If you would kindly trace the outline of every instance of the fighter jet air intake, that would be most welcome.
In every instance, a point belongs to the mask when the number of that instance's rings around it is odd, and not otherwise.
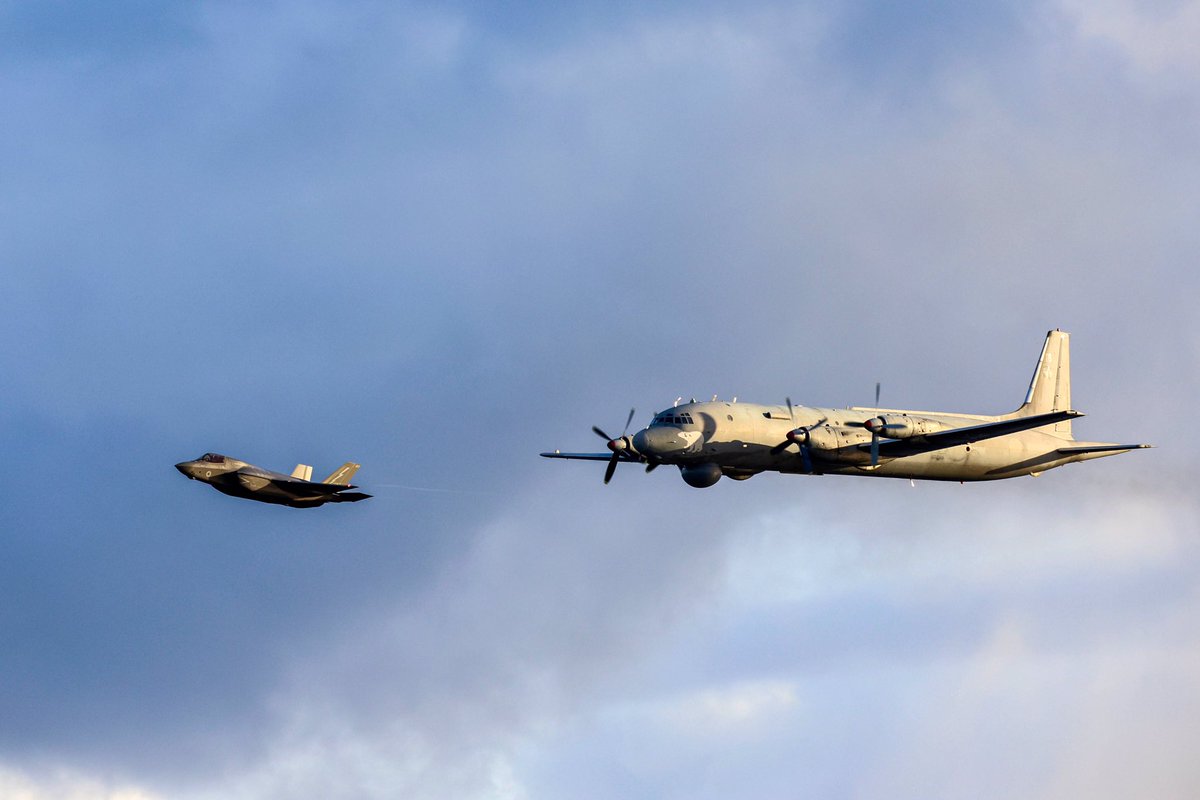
[[[1151,445],[1076,441],[1071,422],[1083,414],[1071,408],[1069,334],[1055,329],[1049,332],[1023,403],[1015,411],[1000,416],[858,407],[841,409],[794,406],[789,398],[784,406],[719,401],[679,403],[655,415],[648,427],[629,436],[626,432],[635,412],[631,411],[622,435],[612,438],[595,426],[592,431],[607,441],[608,453],[541,453],[546,458],[608,461],[603,480],[607,485],[619,463],[645,463],[647,473],[663,464],[678,466],[684,481],[695,488],[711,487],[723,476],[742,481],[764,471],[818,475],[833,474],[966,482],[1001,479],[1040,473],[1067,464],[1117,454]]]
[[[196,460],[182,462],[175,465],[178,470],[189,478],[207,483],[223,493],[233,496],[298,508],[316,507],[326,503],[354,502],[369,498],[368,494],[346,491],[357,487],[348,483],[361,465],[348,461],[322,482],[311,482],[312,466],[298,464],[290,476],[269,471],[236,459],[214,453],[207,453]]]

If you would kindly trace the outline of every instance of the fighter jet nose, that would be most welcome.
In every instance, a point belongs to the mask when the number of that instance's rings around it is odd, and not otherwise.
[[[190,462],[180,462],[175,465],[175,468],[184,475],[188,477],[193,477],[189,469]]]

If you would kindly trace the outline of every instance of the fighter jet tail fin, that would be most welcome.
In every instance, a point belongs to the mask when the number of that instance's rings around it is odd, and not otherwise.
[[[309,465],[298,464],[292,472],[291,477],[306,481],[311,481],[313,467]]]
[[[1033,416],[1052,412],[1073,410],[1071,403],[1069,334],[1057,329],[1048,332],[1042,352],[1022,406],[1010,416],[1016,417]],[[1073,438],[1070,418],[1052,425],[1048,430],[1065,438]]]
[[[357,463],[347,462],[331,474],[324,482],[325,484],[345,485],[349,485],[352,478],[361,466]]]

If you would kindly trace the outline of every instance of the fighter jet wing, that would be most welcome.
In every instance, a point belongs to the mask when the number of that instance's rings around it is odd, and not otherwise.
[[[881,440],[878,447],[880,457],[895,458],[969,444],[974,442],[1003,436],[1083,416],[1081,412],[1065,410],[1004,420],[948,430],[912,438]],[[859,450],[870,451],[870,444],[860,444]]]
[[[541,453],[541,457],[564,459],[598,461],[609,461],[613,455],[611,452],[605,453],[565,453],[557,451]],[[624,461],[636,463],[641,463],[641,459],[626,452],[622,451],[618,457],[618,461]]]
[[[238,480],[244,488],[250,491],[258,491],[270,484],[279,482],[267,476],[250,473],[244,471],[240,471],[236,473]]]

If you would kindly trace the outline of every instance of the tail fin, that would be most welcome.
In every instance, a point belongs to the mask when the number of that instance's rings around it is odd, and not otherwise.
[[[301,480],[310,481],[313,467],[309,465],[298,464],[292,472],[290,476]]]
[[[345,485],[349,485],[351,479],[361,465],[351,462],[347,462],[331,474],[324,482],[325,484]]]
[[[1012,416],[1027,416],[1055,411],[1071,410],[1069,334],[1057,329],[1048,332],[1043,349],[1023,404]],[[1053,425],[1050,430],[1061,436],[1073,439],[1070,419]]]

